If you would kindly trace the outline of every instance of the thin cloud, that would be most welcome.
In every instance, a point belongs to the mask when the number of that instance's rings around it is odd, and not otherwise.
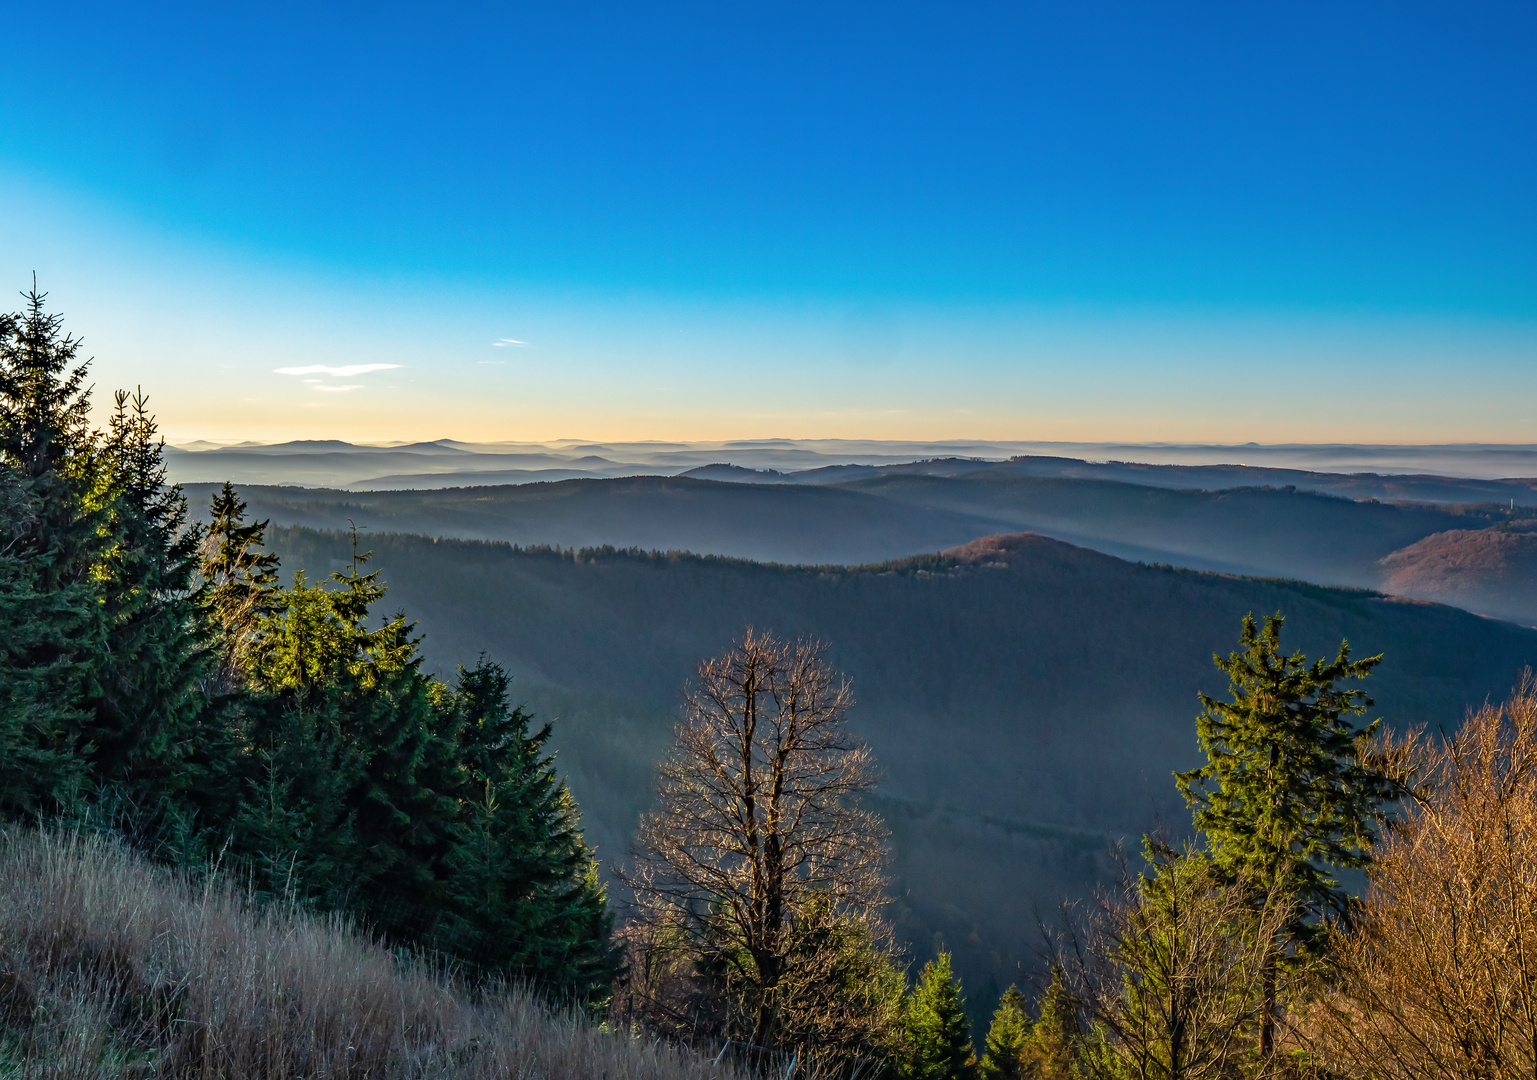
[[[326,375],[334,377],[352,377],[383,370],[395,369],[402,366],[397,364],[357,364],[340,366],[313,365],[275,369],[276,373],[295,376],[316,375]]]
[[[501,339],[492,343],[493,347],[527,347],[528,343],[525,341],[514,339]]]
[[[353,384],[349,385],[319,385],[315,386],[316,391],[329,392],[345,392],[365,388],[360,384]]]

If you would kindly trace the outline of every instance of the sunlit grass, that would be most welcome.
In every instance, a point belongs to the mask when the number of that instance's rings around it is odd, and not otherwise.
[[[575,1013],[559,1013],[515,987],[476,994],[422,960],[402,957],[367,939],[339,917],[316,915],[281,905],[254,906],[233,882],[217,874],[199,882],[154,866],[111,840],[76,833],[0,830],[0,1078],[91,1080],[110,1077],[243,1078],[602,1077],[617,1080],[691,1080],[724,1075],[721,1068],[682,1050],[613,1032]]]

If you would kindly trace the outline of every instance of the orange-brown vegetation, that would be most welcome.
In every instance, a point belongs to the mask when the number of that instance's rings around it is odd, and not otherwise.
[[[199,884],[155,868],[113,842],[77,834],[0,832],[0,1074],[20,1080],[104,1080],[108,1077],[244,1078],[597,1077],[630,1080],[680,1080],[731,1075],[683,1051],[605,1031],[577,1015],[558,1015],[517,989],[471,995],[443,972],[375,945],[336,917],[320,917],[276,905],[254,909],[231,882],[215,876]]]
[[[1537,606],[1537,532],[1503,527],[1474,530],[1454,530],[1436,533],[1382,558],[1382,590],[1394,594],[1443,602],[1501,618],[1530,623]]]
[[[1309,1021],[1328,1062],[1343,1074],[1401,1080],[1516,1080],[1537,1070],[1537,682],[1529,675],[1505,704],[1484,706],[1448,739],[1412,737],[1394,749],[1416,786],[1402,822],[1377,848],[1370,885],[1354,930],[1337,941],[1335,989],[1314,1005]]]

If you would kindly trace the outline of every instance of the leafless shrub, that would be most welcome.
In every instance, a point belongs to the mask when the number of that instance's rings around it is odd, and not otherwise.
[[[1419,779],[1402,822],[1377,845],[1369,890],[1350,934],[1338,940],[1334,985],[1314,1002],[1309,1020],[1324,1059],[1342,1071],[1384,1079],[1511,1080],[1537,1072],[1537,683],[1529,671],[1507,702],[1478,710],[1450,739],[1411,736],[1394,747],[1404,769]]]
[[[596,1077],[661,1080],[725,1076],[727,1071],[678,1050],[602,1029],[576,1015],[559,1016],[515,988],[472,996],[445,974],[369,942],[340,921],[279,907],[253,908],[231,884],[215,876],[195,886],[98,837],[12,830],[0,832],[0,1074],[31,1080],[92,1080],[109,1077],[253,1080],[356,1077],[387,1078]]]

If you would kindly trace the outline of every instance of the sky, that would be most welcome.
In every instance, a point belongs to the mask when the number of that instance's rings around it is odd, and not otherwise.
[[[0,99],[0,290],[39,286],[88,344],[98,388],[141,385],[171,439],[622,439],[829,438],[1537,443],[1537,7],[1528,3],[1129,3],[442,5],[312,0],[302,5],[46,4],[8,10]]]

